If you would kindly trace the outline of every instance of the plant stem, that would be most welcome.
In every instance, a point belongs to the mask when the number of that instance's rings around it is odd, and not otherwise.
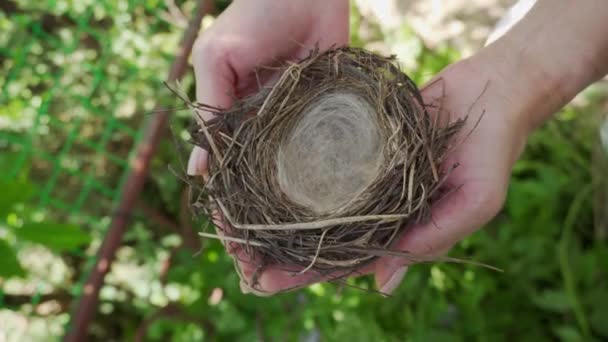
[[[565,290],[568,297],[576,320],[586,339],[590,337],[590,331],[587,319],[583,309],[580,303],[576,289],[576,285],[569,258],[568,251],[569,244],[571,240],[572,232],[574,225],[585,200],[589,197],[592,189],[591,185],[587,184],[575,197],[567,213],[557,251],[563,281]]]

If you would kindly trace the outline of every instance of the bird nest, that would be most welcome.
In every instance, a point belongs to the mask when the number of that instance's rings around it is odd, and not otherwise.
[[[271,265],[322,275],[333,274],[349,275],[380,256],[393,254],[390,246],[410,225],[429,220],[431,204],[436,200],[449,170],[441,167],[454,135],[462,128],[463,120],[444,122],[436,115],[430,115],[414,82],[400,70],[393,57],[384,57],[361,49],[342,47],[323,52],[315,50],[305,59],[285,66],[279,79],[272,87],[238,101],[229,109],[219,109],[198,104],[196,108],[217,113],[216,117],[206,122],[192,132],[194,143],[209,151],[208,174],[199,196],[194,197],[194,207],[204,210],[208,214],[217,209],[225,225],[217,236],[226,243],[239,244],[260,270]]]

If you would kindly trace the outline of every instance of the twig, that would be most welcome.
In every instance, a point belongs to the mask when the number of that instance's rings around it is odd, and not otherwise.
[[[173,0],[164,0],[166,7],[167,5],[168,13],[168,19],[175,23],[178,27],[182,28],[186,28],[188,23],[188,21],[186,17],[181,10],[175,3]]]
[[[243,224],[234,222],[228,212],[219,200],[217,200],[218,205],[222,208],[222,213],[226,216],[232,227],[239,229],[252,230],[311,230],[346,224],[373,221],[384,221],[388,222],[393,221],[397,221],[411,216],[407,214],[368,215],[364,216],[355,216],[336,218],[307,222],[269,225],[265,224]]]
[[[199,232],[198,234],[202,237],[206,238],[210,238],[217,239],[223,241],[227,241],[234,242],[242,244],[254,246],[263,247],[267,246],[268,245],[255,241],[248,241],[243,239],[226,236],[222,236],[217,234],[213,234],[209,233]]]
[[[130,220],[128,215],[115,215],[112,220],[109,229],[99,250],[96,262],[83,288],[83,293],[72,314],[72,320],[64,341],[74,342],[86,340],[89,325],[97,310],[98,296],[106,275],[114,258]],[[165,130],[170,113],[166,111],[160,111],[148,117],[144,136],[137,149],[137,155],[131,166],[127,179],[121,190],[121,195],[116,211],[120,213],[131,213],[135,206],[139,195],[142,189],[147,175],[151,160]],[[179,49],[171,66],[168,77],[168,82],[174,82],[183,76],[188,66],[188,59],[198,32],[203,16],[212,9],[211,1],[200,0],[195,14],[183,36]],[[157,109],[165,109],[157,105]]]

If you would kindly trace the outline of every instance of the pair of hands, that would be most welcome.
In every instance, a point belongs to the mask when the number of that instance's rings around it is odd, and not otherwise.
[[[426,103],[442,103],[441,115],[450,115],[452,119],[469,115],[461,137],[462,141],[446,160],[446,166],[457,162],[461,165],[450,174],[447,185],[458,189],[432,208],[433,222],[413,227],[403,234],[393,248],[421,255],[437,256],[446,252],[457,242],[481,227],[499,211],[503,204],[512,166],[523,149],[529,130],[529,125],[522,114],[528,109],[512,100],[516,92],[509,88],[508,72],[495,64],[497,51],[488,49],[469,59],[452,64],[421,90]],[[236,1],[226,10],[197,42],[193,51],[193,59],[197,89],[197,101],[221,108],[230,108],[233,96],[241,97],[257,91],[258,83],[254,73],[255,67],[273,65],[285,60],[296,60],[307,55],[317,43],[322,50],[334,45],[347,45],[349,35],[349,4],[347,0],[323,1],[284,1],[260,0],[255,1]],[[407,268],[404,259],[383,257],[362,271],[374,274],[379,291],[386,293],[392,292],[403,278]],[[258,277],[259,291],[269,294],[311,282],[311,275],[297,275],[269,267]],[[195,147],[188,162],[188,173],[192,175],[205,175],[207,166],[207,152]],[[244,277],[249,280],[254,271],[253,265],[238,260]],[[278,75],[270,73],[261,75],[262,84],[272,84]],[[243,252],[238,248],[228,251],[235,256]],[[483,111],[484,116],[476,128],[472,129]],[[205,119],[211,118],[209,113],[201,113]]]

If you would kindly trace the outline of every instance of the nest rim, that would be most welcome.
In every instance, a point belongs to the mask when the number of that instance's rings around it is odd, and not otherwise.
[[[390,248],[395,239],[411,225],[430,219],[430,207],[435,201],[452,167],[443,168],[445,156],[467,118],[442,123],[437,115],[431,117],[415,83],[399,68],[394,56],[386,57],[358,48],[338,47],[323,51],[313,50],[308,57],[284,67],[281,78],[270,88],[263,89],[257,94],[239,100],[229,109],[220,109],[198,104],[195,108],[196,116],[202,109],[217,115],[194,129],[191,135],[195,144],[209,151],[208,179],[200,184],[198,195],[193,197],[193,208],[210,217],[214,210],[219,211],[228,224],[217,237],[237,248],[243,248],[250,259],[259,269],[274,266],[300,269],[299,273],[314,272],[320,276],[338,273],[343,277],[354,273],[380,256],[396,254]],[[295,202],[283,192],[276,176],[277,151],[308,103],[330,92],[349,92],[364,99],[374,110],[383,141],[381,167],[375,179],[359,194],[346,204],[328,212],[318,212]],[[415,258],[407,253],[396,253],[402,257]],[[257,284],[244,280],[251,288]]]

